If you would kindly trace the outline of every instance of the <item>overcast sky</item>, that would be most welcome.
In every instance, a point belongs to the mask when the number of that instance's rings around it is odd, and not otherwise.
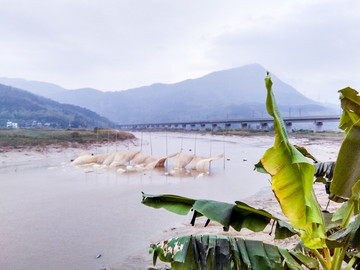
[[[20,78],[51,82],[70,89],[90,87],[105,91],[123,90],[155,83],[174,83],[190,78],[197,78],[214,71],[238,67],[252,63],[258,63],[304,94],[316,100],[338,103],[337,90],[350,86],[360,91],[360,1],[336,0],[293,0],[289,1],[250,0],[112,0],[0,0],[0,77]]]

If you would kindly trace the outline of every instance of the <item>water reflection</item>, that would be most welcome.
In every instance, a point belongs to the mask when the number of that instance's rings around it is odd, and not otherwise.
[[[267,146],[258,147],[241,144],[235,140],[226,141],[217,137],[196,136],[196,150],[194,136],[177,134],[151,134],[151,144],[149,136],[143,136],[142,146],[138,143],[128,145],[131,150],[141,151],[146,155],[160,157],[179,152],[182,147],[182,152],[192,155],[207,156],[225,154],[225,158],[212,163],[209,173],[198,172],[189,168],[175,170],[170,161],[165,167],[146,170],[129,169],[128,164],[117,168],[104,167],[100,165],[75,168],[69,161],[77,157],[62,156],[54,158],[48,157],[41,161],[33,162],[17,166],[17,171],[9,167],[0,170],[0,234],[0,269],[77,269],[96,270],[106,267],[115,267],[136,254],[147,256],[148,245],[163,231],[188,221],[186,217],[175,215],[166,211],[149,208],[141,204],[141,192],[149,194],[171,194],[198,199],[209,199],[232,202],[253,194],[268,183],[265,175],[253,172],[253,166],[263,154]],[[127,150],[127,145],[111,149],[106,147],[97,149],[98,153]],[[145,269],[139,260],[139,269]],[[97,254],[103,255],[96,259]]]

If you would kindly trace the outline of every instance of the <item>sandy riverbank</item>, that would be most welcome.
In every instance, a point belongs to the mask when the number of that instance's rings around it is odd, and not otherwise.
[[[6,170],[14,170],[19,166],[27,164],[36,164],[36,161],[49,160],[60,160],[65,163],[69,163],[71,159],[74,159],[80,152],[85,151],[96,154],[105,153],[108,151],[120,151],[135,147],[139,148],[140,143],[138,139],[137,141],[126,141],[117,144],[101,145],[89,145],[85,147],[73,148],[50,147],[35,149],[31,149],[2,152],[0,154],[0,160],[1,172],[6,172]],[[269,236],[270,227],[261,233],[254,233],[247,230],[243,230],[239,233],[232,230],[226,233],[222,232],[222,227],[212,221],[207,228],[203,228],[204,220],[198,220],[194,227],[189,225],[190,217],[186,216],[181,224],[175,227],[163,228],[162,234],[149,235],[148,239],[149,243],[155,242],[177,236],[192,234],[215,234],[236,235],[241,237],[261,240],[270,243],[274,243],[286,247],[291,247],[297,242],[297,238],[278,241],[273,240],[273,236]],[[292,144],[306,147],[309,152],[321,161],[335,160],[341,144],[342,138],[330,138],[328,137],[315,140],[311,138],[294,138],[290,138]],[[242,137],[232,136],[212,136],[209,134],[203,135],[186,133],[188,134],[179,134],[178,136],[209,138],[213,140],[222,140],[244,144],[251,146],[272,146],[275,137],[268,135],[251,137],[251,136]],[[243,201],[254,207],[262,208],[277,216],[281,217],[281,212],[279,208],[278,203],[273,197],[270,186]],[[143,253],[129,257],[127,261],[118,266],[114,264],[114,269],[142,269],[132,265],[139,265],[139,261],[149,267],[152,265],[152,256],[146,253],[146,246]],[[320,204],[325,208],[328,201],[322,184],[315,184],[315,190],[319,197]],[[331,202],[328,210],[334,209],[337,207],[335,203]],[[136,137],[140,138],[139,133]]]

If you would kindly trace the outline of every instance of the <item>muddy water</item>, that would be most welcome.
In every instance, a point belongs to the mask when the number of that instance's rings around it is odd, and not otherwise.
[[[81,169],[72,167],[68,161],[63,158],[48,158],[40,161],[21,164],[15,167],[0,167],[0,269],[8,270],[25,269],[108,269],[119,266],[130,257],[139,254],[146,254],[151,239],[166,229],[177,226],[184,222],[184,217],[161,210],[152,209],[141,204],[141,192],[156,194],[168,193],[195,198],[204,198],[232,202],[249,196],[268,184],[267,176],[253,171],[253,166],[269,146],[268,142],[259,141],[254,145],[241,144],[236,138],[204,137],[199,135],[159,134],[136,134],[139,139],[138,145],[129,145],[129,149],[142,150],[146,155],[152,154],[158,157],[181,151],[186,153],[204,156],[214,156],[225,152],[225,158],[212,162],[209,175],[186,172],[180,173],[172,173],[171,160],[169,160],[167,169],[127,173],[117,173],[112,170],[96,170],[87,174]],[[145,269],[143,262],[138,261],[133,269]],[[110,151],[116,150],[103,148]]]

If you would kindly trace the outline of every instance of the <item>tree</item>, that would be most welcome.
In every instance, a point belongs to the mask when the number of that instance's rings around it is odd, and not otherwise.
[[[284,214],[289,220],[290,224],[261,209],[256,209],[238,200],[233,204],[207,200],[198,200],[172,195],[153,195],[143,194],[142,204],[156,208],[164,208],[172,212],[183,215],[193,210],[192,225],[200,215],[223,225],[225,231],[231,227],[238,231],[245,227],[255,232],[261,231],[271,222],[275,222],[275,239],[283,239],[296,234],[302,239],[296,250],[289,250],[257,241],[233,237],[210,235],[183,236],[151,245],[155,266],[157,258],[171,263],[172,269],[303,269],[303,266],[310,269],[317,269],[321,265],[323,269],[334,270],[341,269],[343,262],[347,263],[346,269],[360,267],[360,179],[360,97],[356,91],[348,87],[339,91],[343,112],[340,122],[340,128],[344,130],[346,136],[342,144],[336,163],[315,163],[315,158],[302,147],[296,147],[289,142],[285,126],[280,114],[273,94],[270,74],[264,79],[267,91],[267,111],[274,119],[275,141],[274,146],[268,149],[255,167],[259,172],[270,174],[272,189]],[[323,179],[329,189],[329,199],[344,203],[334,214],[323,210],[318,203],[313,188],[314,175],[318,180]]]

